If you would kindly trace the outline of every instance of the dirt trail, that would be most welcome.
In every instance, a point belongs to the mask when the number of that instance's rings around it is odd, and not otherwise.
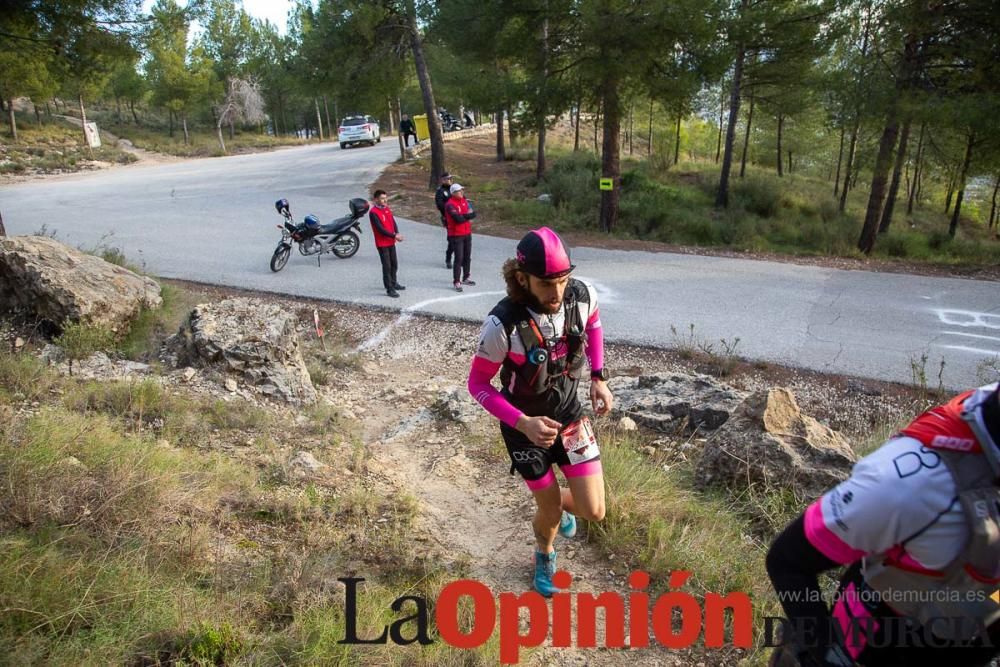
[[[135,156],[139,163],[158,164],[183,161],[185,158],[145,150],[134,146],[130,140],[123,139],[104,129],[99,127],[102,143],[112,144],[121,150]],[[61,115],[54,115],[54,117],[59,118],[77,127],[82,127],[82,120],[73,116]]]
[[[371,351],[364,365],[364,382],[351,382],[350,396],[342,396],[363,423],[364,438],[371,454],[367,469],[392,488],[418,498],[422,519],[418,531],[450,558],[467,563],[470,576],[488,585],[494,593],[529,591],[534,541],[530,524],[535,505],[519,477],[508,476],[509,463],[500,446],[497,425],[485,412],[471,425],[436,418],[430,407],[441,393],[452,387],[464,387],[464,375],[475,341],[475,329],[455,323],[465,334],[450,350],[431,349],[419,326],[395,327],[391,336]],[[688,665],[705,667],[736,664],[738,657],[713,650],[667,651],[651,640],[652,649],[586,649],[541,647],[523,665]],[[625,566],[607,559],[596,546],[588,543],[583,529],[573,540],[556,539],[560,567],[574,575],[573,591],[628,593]],[[598,615],[598,646],[603,645],[603,617]]]

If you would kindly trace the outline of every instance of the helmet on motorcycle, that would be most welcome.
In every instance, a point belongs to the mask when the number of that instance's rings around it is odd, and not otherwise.
[[[568,274],[576,267],[571,263],[569,250],[559,235],[548,227],[542,227],[527,233],[518,244],[516,256],[519,269],[530,275],[544,279],[558,278]]]
[[[283,214],[290,209],[289,203],[287,199],[282,198],[275,202],[275,208],[279,214]]]
[[[316,216],[312,215],[307,215],[304,219],[304,223],[308,228],[315,229],[320,226],[320,220]]]

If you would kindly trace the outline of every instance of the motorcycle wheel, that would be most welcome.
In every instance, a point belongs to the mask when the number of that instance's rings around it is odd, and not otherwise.
[[[332,252],[339,258],[349,258],[356,254],[360,247],[360,238],[352,231],[347,231],[338,236],[334,241],[332,245]]]
[[[289,258],[291,250],[290,246],[279,246],[275,251],[270,261],[270,269],[274,272],[278,272],[284,268]]]

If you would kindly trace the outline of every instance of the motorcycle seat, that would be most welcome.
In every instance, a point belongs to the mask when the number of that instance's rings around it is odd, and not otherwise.
[[[353,223],[354,219],[352,216],[348,215],[343,217],[335,219],[327,224],[321,225],[321,233],[328,234],[343,231]]]

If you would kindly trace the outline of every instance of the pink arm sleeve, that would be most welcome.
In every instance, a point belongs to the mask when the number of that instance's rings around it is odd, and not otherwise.
[[[492,415],[514,429],[523,413],[512,405],[491,385],[491,381],[502,365],[479,356],[473,358],[467,385],[470,394]]]
[[[586,353],[590,366],[591,370],[600,370],[604,368],[604,354],[603,331],[599,314],[599,309],[595,308],[587,323],[585,331],[587,335],[587,340]]]

